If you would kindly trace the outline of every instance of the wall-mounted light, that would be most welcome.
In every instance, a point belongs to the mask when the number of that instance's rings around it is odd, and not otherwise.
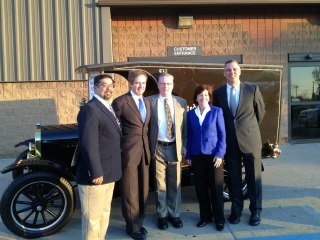
[[[193,27],[193,16],[191,15],[179,15],[178,20],[178,28],[181,29],[188,29]]]

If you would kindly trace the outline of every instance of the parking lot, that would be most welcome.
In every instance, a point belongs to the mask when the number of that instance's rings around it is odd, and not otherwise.
[[[288,240],[303,239],[320,239],[320,179],[319,168],[320,160],[319,155],[320,143],[313,143],[311,144],[281,145],[282,153],[277,159],[264,159],[263,161],[265,168],[263,175],[263,204],[262,221],[260,225],[256,227],[249,226],[248,222],[250,214],[248,208],[248,201],[245,202],[245,208],[239,225],[233,225],[226,223],[226,228],[221,232],[216,231],[214,225],[208,225],[203,228],[197,228],[195,225],[199,219],[198,210],[198,206],[193,186],[183,188],[183,194],[182,219],[185,226],[181,229],[176,229],[170,226],[167,231],[158,230],[156,222],[157,218],[155,214],[154,193],[150,194],[145,226],[148,231],[148,239],[175,239],[180,238],[195,239],[263,239],[261,240],[270,239]],[[125,232],[125,224],[121,214],[120,199],[116,198],[113,202],[112,207],[112,214],[109,228],[106,239],[130,239]],[[78,200],[73,217],[69,223],[59,232],[54,235],[41,238],[53,240],[64,239],[81,239],[81,218],[80,205]],[[9,231],[0,220],[0,239],[20,239]],[[0,175],[0,197],[11,180],[11,174]],[[1,159],[0,164],[0,169],[12,162],[12,159]],[[225,214],[227,219],[230,212],[230,203],[225,203]]]

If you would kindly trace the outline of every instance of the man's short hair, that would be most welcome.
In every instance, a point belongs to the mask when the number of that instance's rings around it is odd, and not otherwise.
[[[147,80],[148,78],[148,77],[145,71],[139,69],[137,70],[133,70],[129,71],[128,78],[130,84],[134,84],[133,83],[135,79],[136,78],[141,75],[145,76]]]
[[[173,75],[168,73],[169,72],[165,72],[165,73],[160,74],[158,78],[158,82],[161,78],[168,77],[172,77],[172,80],[174,80],[174,76]]]
[[[113,83],[115,82],[111,75],[107,74],[100,74],[94,77],[94,86],[98,86],[100,83],[101,79],[107,78],[111,79]]]
[[[226,61],[224,65],[224,67],[228,64],[233,62],[238,64],[239,66],[239,62],[237,60],[233,59]]]

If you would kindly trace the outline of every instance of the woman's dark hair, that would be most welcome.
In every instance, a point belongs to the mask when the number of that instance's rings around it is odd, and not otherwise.
[[[205,84],[203,84],[198,86],[197,86],[194,92],[193,99],[195,105],[198,106],[197,97],[200,94],[204,91],[207,90],[209,95],[209,103],[212,103],[213,98],[212,97],[213,87]]]

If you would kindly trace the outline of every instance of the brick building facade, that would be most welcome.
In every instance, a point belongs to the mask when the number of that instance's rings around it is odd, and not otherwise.
[[[14,150],[14,144],[24,139],[33,137],[35,124],[39,121],[43,124],[59,124],[75,122],[79,103],[82,97],[88,98],[87,81],[78,81],[88,76],[73,73],[78,65],[128,61],[132,58],[157,59],[168,57],[168,48],[176,46],[197,46],[203,51],[197,59],[208,57],[215,59],[237,56],[246,64],[280,65],[284,67],[282,87],[280,143],[320,140],[319,112],[312,111],[320,104],[320,79],[316,73],[320,71],[320,4],[315,0],[298,1],[274,0],[266,4],[261,1],[252,1],[240,0],[236,1],[210,0],[204,1],[160,0],[137,1],[115,0],[81,0],[79,1],[57,1],[57,7],[43,1],[42,11],[36,3],[29,6],[34,21],[28,20],[29,14],[18,14],[14,17],[10,15],[21,8],[24,12],[26,2],[19,2],[15,5],[0,3],[4,13],[3,18],[6,28],[6,34],[1,35],[0,64],[0,118],[1,122],[0,137],[7,140],[0,143],[0,156],[14,156],[21,150]],[[192,28],[178,28],[179,16],[191,16]],[[129,90],[127,82],[122,79],[117,83],[116,96]],[[300,113],[307,109],[311,110],[312,114],[306,112],[307,120],[301,119]],[[179,61],[181,57],[170,57],[171,60]],[[24,22],[29,22],[32,31],[28,32],[28,26]],[[26,55],[26,49],[35,49]],[[48,16],[40,23],[42,15]],[[39,33],[34,30],[41,26]],[[20,36],[24,32],[27,38]]]
[[[301,139],[320,139],[319,122],[316,129],[308,130],[317,132],[311,135],[300,134],[304,129],[292,129],[298,121],[291,110],[291,86],[290,63],[290,55],[299,55],[301,59],[295,62],[295,66],[300,63],[304,66],[316,67],[320,65],[320,58],[318,59],[320,48],[320,5],[293,5],[277,5],[273,4],[265,5],[252,5],[232,6],[228,5],[208,6],[195,6],[187,8],[177,7],[164,7],[132,8],[120,7],[111,9],[113,58],[115,62],[124,61],[131,57],[144,57],[144,59],[168,56],[168,47],[175,46],[200,46],[202,50],[202,56],[229,56],[240,55],[244,64],[257,64],[280,65],[284,66],[284,70],[282,86],[282,104],[280,134],[280,142],[285,143],[289,141],[297,142]],[[193,24],[191,29],[178,29],[178,16],[183,13],[193,17]],[[302,109],[307,109],[309,104],[320,104],[320,102],[309,102]],[[311,59],[307,59],[308,53],[318,57]],[[295,130],[299,132],[293,135]]]

